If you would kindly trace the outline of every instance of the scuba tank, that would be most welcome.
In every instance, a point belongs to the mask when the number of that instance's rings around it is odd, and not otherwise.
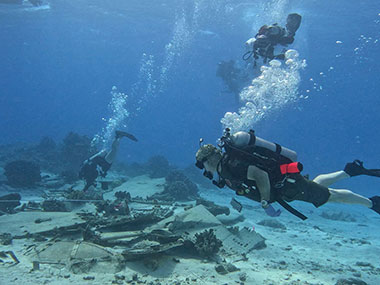
[[[248,132],[238,132],[232,135],[230,133],[230,129],[226,128],[223,136],[220,140],[222,144],[221,147],[228,148],[233,148],[240,149],[243,151],[252,153],[253,152],[257,153],[258,155],[267,156],[271,158],[278,158],[278,159],[289,163],[297,161],[297,153],[294,151],[287,148],[261,138],[256,136],[255,135],[253,129]]]

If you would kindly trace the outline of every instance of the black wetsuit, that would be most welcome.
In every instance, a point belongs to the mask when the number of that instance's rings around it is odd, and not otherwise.
[[[254,54],[256,59],[258,55],[264,58],[264,62],[269,59],[269,60],[276,59],[284,59],[285,55],[282,53],[278,55],[274,55],[274,47],[279,44],[285,46],[294,42],[294,35],[288,33],[286,29],[281,27],[276,24],[270,26],[263,32],[259,33],[255,35],[256,40],[254,44]]]
[[[273,166],[267,171],[270,181],[271,186],[269,203],[278,202],[289,211],[303,219],[304,218],[297,211],[285,203],[284,201],[290,202],[296,200],[312,203],[315,207],[319,207],[327,202],[330,196],[328,188],[307,179],[299,173],[288,174],[285,176],[280,173],[279,166],[282,164],[292,162],[282,157],[283,161],[281,162],[273,162]],[[236,195],[242,195],[252,200],[259,202],[261,201],[261,195],[255,181],[247,179],[248,167],[256,164],[248,159],[243,159],[237,156],[225,154],[218,166],[218,174],[228,187],[236,191]]]
[[[103,156],[95,156],[94,158],[86,160],[83,164],[80,170],[79,174],[79,178],[87,180],[86,181],[86,185],[84,189],[85,192],[90,186],[95,185],[95,180],[96,180],[98,176],[105,177],[107,173],[111,166],[111,164],[107,162]]]

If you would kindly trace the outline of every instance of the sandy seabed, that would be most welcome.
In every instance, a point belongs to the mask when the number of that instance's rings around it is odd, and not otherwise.
[[[318,209],[304,203],[293,203],[291,204],[310,218],[306,221],[302,221],[288,213],[283,211],[280,217],[273,218],[284,226],[276,228],[260,225],[261,221],[269,218],[257,204],[244,198],[237,197],[244,207],[242,213],[246,220],[235,225],[250,228],[265,237],[267,246],[263,249],[250,251],[246,260],[226,260],[237,267],[237,271],[221,275],[215,270],[216,262],[191,257],[163,255],[160,259],[157,269],[151,271],[141,262],[129,262],[123,270],[117,273],[107,273],[107,267],[100,272],[92,272],[85,274],[74,274],[65,268],[55,265],[41,264],[39,270],[32,270],[32,261],[24,253],[27,246],[34,243],[30,240],[25,239],[13,240],[12,245],[0,246],[0,251],[13,251],[21,263],[15,264],[8,258],[0,264],[0,284],[144,284],[277,284],[365,284],[376,285],[380,284],[380,216],[370,210],[360,207],[333,204],[324,206]],[[234,195],[233,191],[201,188],[201,196],[218,204],[227,206]],[[333,220],[322,217],[323,212],[343,219]],[[339,279],[351,279],[351,283],[337,283]],[[231,210],[231,216],[237,215],[237,211]]]

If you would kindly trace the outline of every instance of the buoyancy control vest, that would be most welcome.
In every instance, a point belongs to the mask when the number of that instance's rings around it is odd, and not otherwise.
[[[221,140],[225,152],[230,159],[244,161],[249,165],[254,165],[268,173],[270,179],[271,185],[275,185],[280,180],[284,178],[280,166],[292,163],[297,161],[297,153],[294,151],[256,136],[255,135],[253,129],[248,132],[240,132],[230,135],[229,131],[227,130]]]
[[[284,185],[288,173],[300,173],[303,165],[297,162],[297,152],[255,136],[253,129],[248,132],[239,132],[233,135],[230,134],[230,130],[226,129],[224,135],[220,140],[220,147],[225,150],[222,158],[217,168],[220,181],[213,183],[221,188],[225,185],[236,191],[237,195],[243,195],[253,200],[260,202],[260,194],[254,181],[247,179],[248,166],[253,165],[267,172],[271,184],[270,203],[277,201],[287,210],[302,219],[306,219],[306,217],[294,209],[281,198],[276,190]]]

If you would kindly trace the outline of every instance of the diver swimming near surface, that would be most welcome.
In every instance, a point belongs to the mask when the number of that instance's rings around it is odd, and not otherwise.
[[[32,5],[37,7],[43,5],[43,1],[41,0],[0,0],[0,4],[12,4],[21,5],[28,2],[32,4]]]
[[[243,60],[248,60],[252,55],[254,59],[254,66],[256,66],[256,62],[261,56],[264,64],[269,60],[275,59],[284,60],[286,51],[285,47],[294,42],[294,37],[296,32],[300,26],[302,17],[299,14],[293,13],[288,15],[286,24],[285,28],[280,26],[276,23],[271,25],[263,25],[259,30],[255,37],[251,38],[246,42],[246,47],[250,50],[243,55]],[[278,46],[282,46],[283,48],[281,52],[275,54],[275,48]]]
[[[105,177],[116,157],[117,153],[120,143],[121,138],[125,137],[133,141],[138,142],[137,138],[131,134],[121,131],[115,131],[115,137],[112,143],[111,151],[102,150],[90,158],[84,161],[79,172],[79,178],[85,180],[86,184],[83,191],[87,191],[91,186],[96,186],[96,179],[100,176]]]
[[[294,151],[263,139],[255,136],[254,131],[231,133],[228,127],[220,140],[219,149],[212,144],[201,145],[196,154],[196,166],[204,171],[204,175],[220,188],[227,186],[238,194],[260,203],[269,216],[277,216],[281,213],[275,210],[270,204],[277,202],[291,213],[304,220],[308,218],[287,203],[297,200],[311,203],[317,208],[328,202],[332,202],[361,205],[371,209],[380,214],[380,196],[367,198],[349,190],[328,188],[332,184],[342,179],[360,175],[367,175],[380,177],[380,169],[365,169],[361,161],[357,160],[347,164],[344,170],[318,176],[311,181],[300,174],[303,169],[302,163],[297,162],[297,155]],[[213,175],[216,171],[218,179],[213,181]]]

